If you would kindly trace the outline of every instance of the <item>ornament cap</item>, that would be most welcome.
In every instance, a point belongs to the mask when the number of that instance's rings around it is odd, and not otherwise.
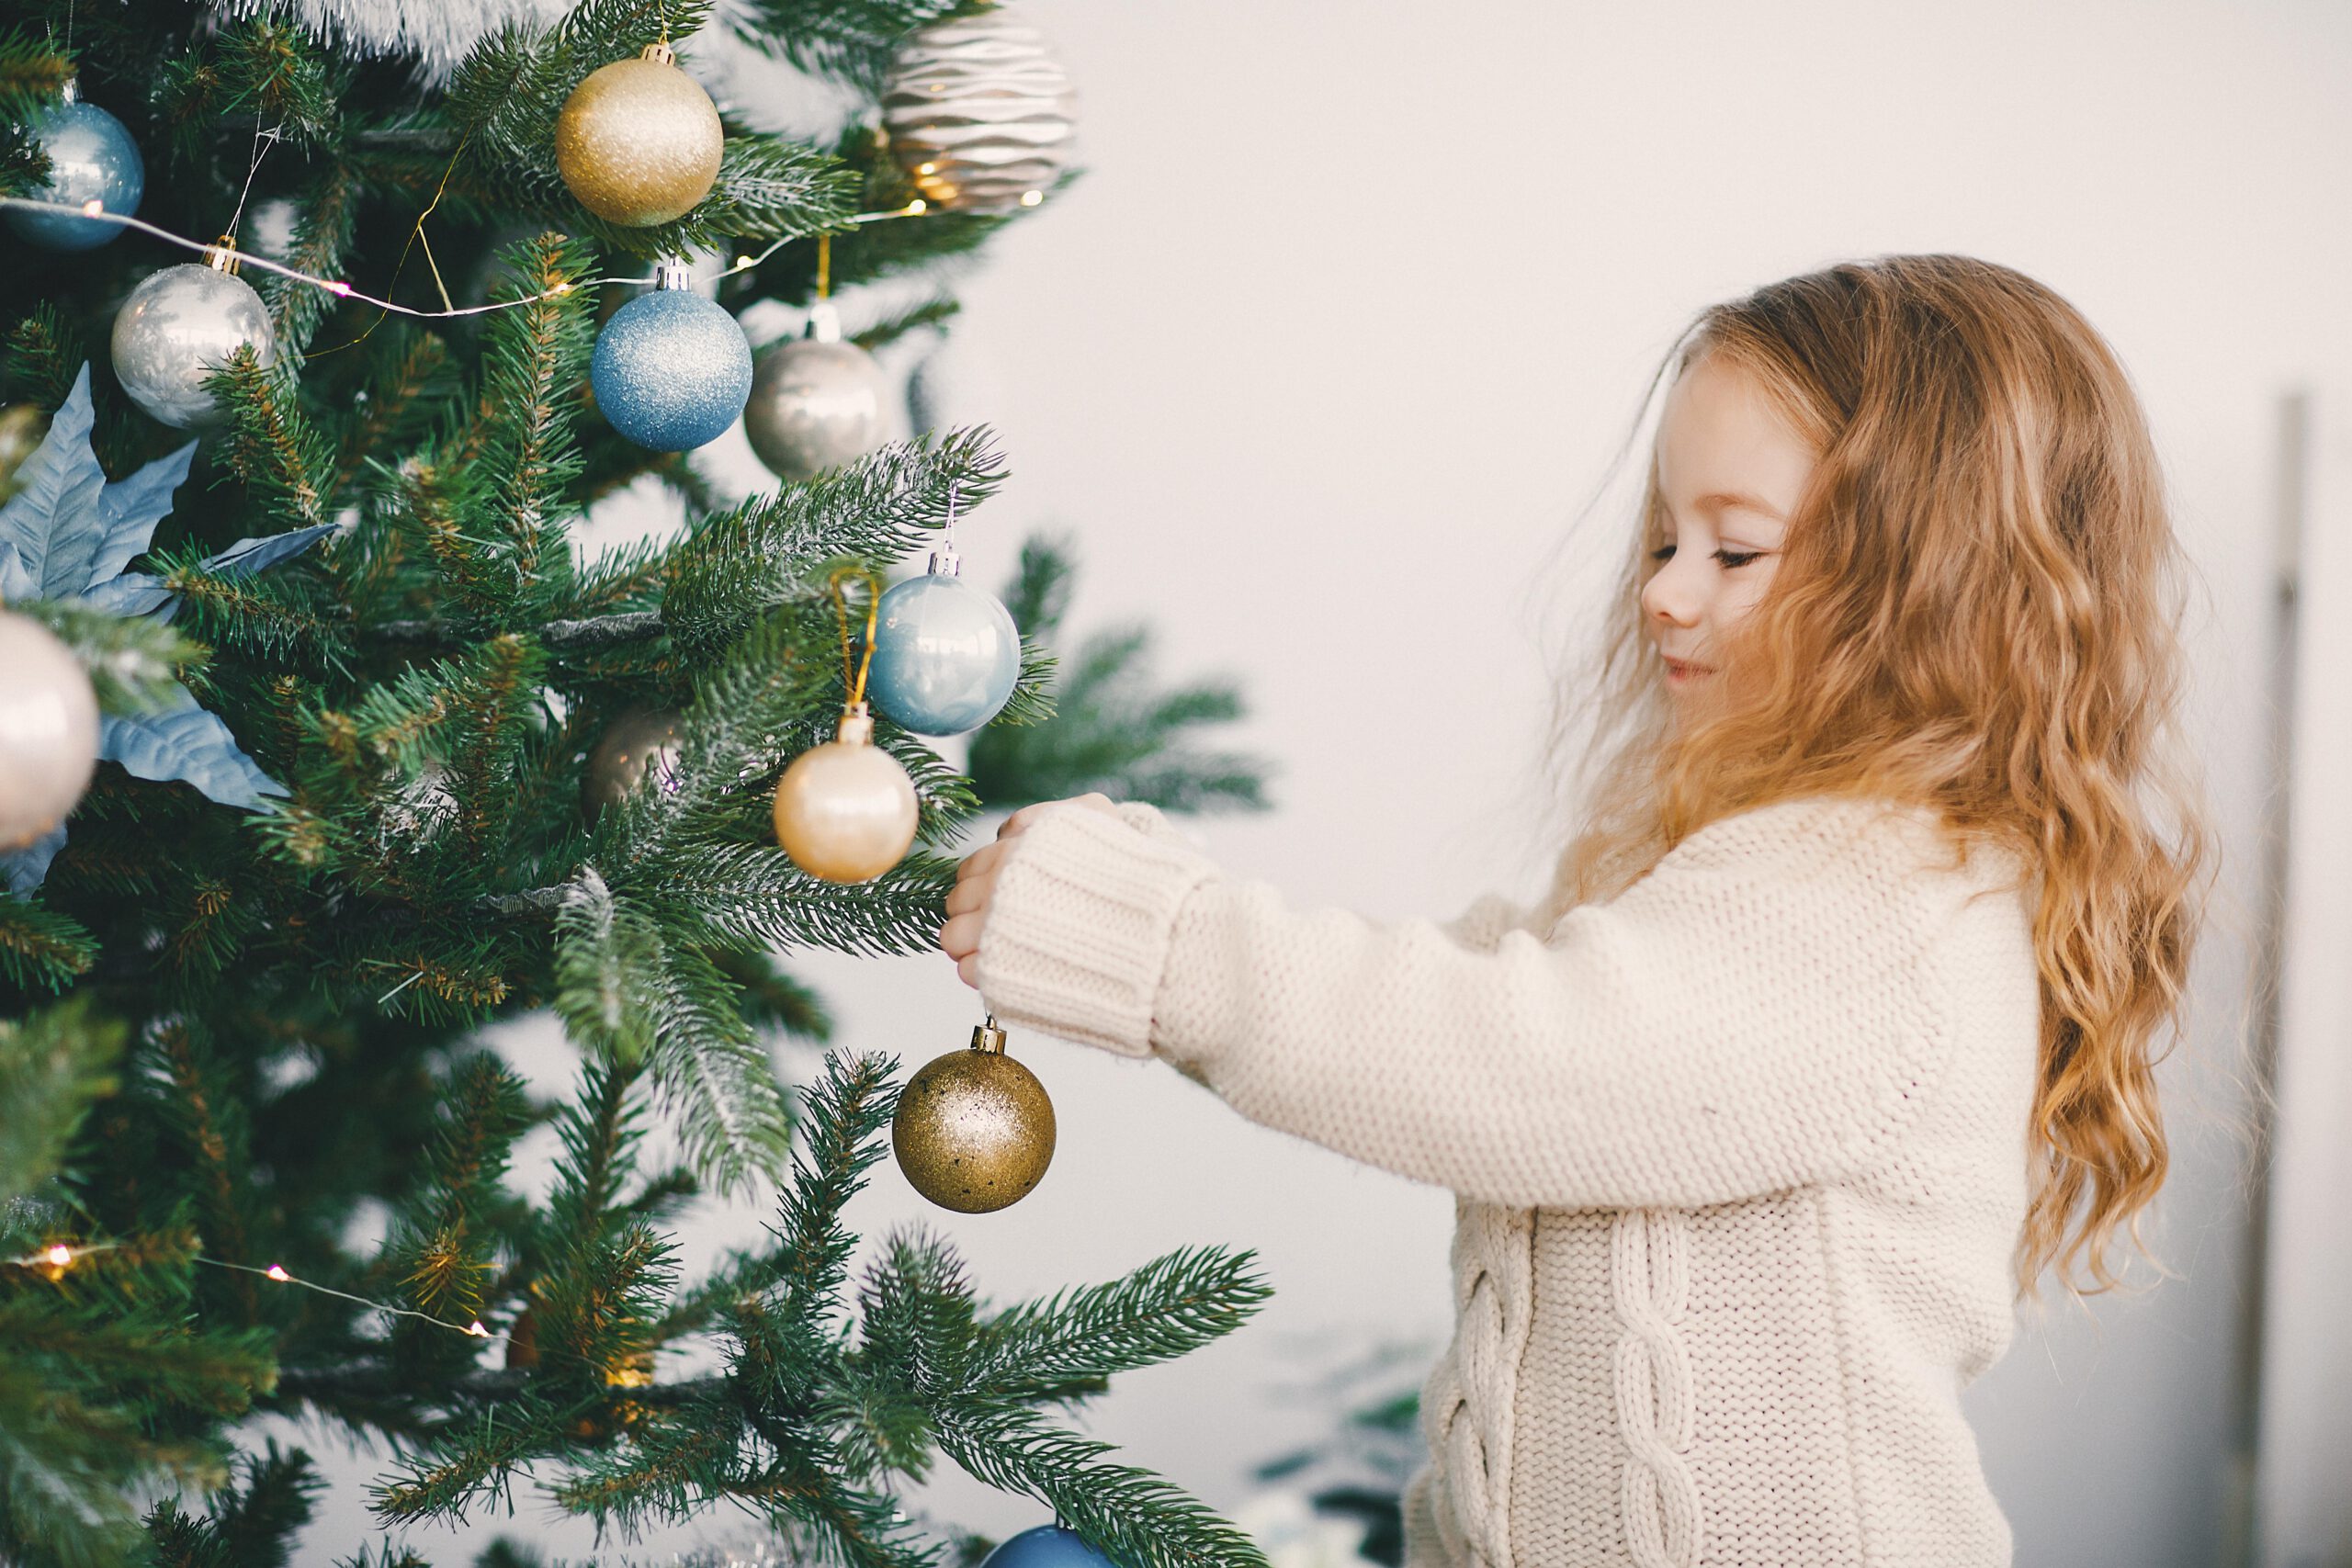
[[[823,343],[839,343],[843,338],[837,310],[829,299],[820,299],[812,304],[808,322],[804,332],[804,339]]]
[[[60,85],[60,96],[62,102],[69,105],[78,102],[81,98],[77,74],[69,74]]]
[[[241,262],[233,237],[224,233],[212,244],[204,248],[203,258],[207,265],[233,276],[239,273]]]
[[[675,53],[663,39],[649,44],[640,51],[640,60],[665,65],[675,65]]]
[[[953,577],[960,577],[963,558],[956,549],[952,539],[943,541],[939,548],[930,553],[928,570],[931,574]]]
[[[691,290],[693,280],[688,263],[682,257],[668,257],[656,262],[654,286],[657,290]]]
[[[994,1015],[990,1013],[984,1023],[974,1028],[970,1046],[971,1050],[1001,1054],[1005,1048],[1006,1032],[995,1024]]]
[[[866,703],[862,701],[847,705],[837,728],[837,741],[851,745],[871,744],[874,721]]]

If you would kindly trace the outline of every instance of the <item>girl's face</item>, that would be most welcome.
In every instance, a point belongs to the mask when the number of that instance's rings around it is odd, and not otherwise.
[[[1655,447],[1656,484],[1665,513],[1665,545],[1654,553],[1660,565],[1639,595],[1645,630],[1664,659],[1663,675],[1680,709],[1696,694],[1722,684],[1736,626],[1761,599],[1772,578],[1792,514],[1815,467],[1815,454],[1775,410],[1753,377],[1717,355],[1707,355],[1684,372],[1671,388]]]

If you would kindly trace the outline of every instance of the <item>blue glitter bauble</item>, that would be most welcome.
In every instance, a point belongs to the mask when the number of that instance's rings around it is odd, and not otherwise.
[[[1090,1545],[1075,1532],[1058,1525],[1045,1525],[1027,1529],[1003,1540],[983,1560],[980,1568],[1118,1568],[1114,1561]]]
[[[876,708],[904,728],[922,735],[942,736],[962,733],[985,724],[1005,705],[1018,679],[1021,659],[1019,633],[1007,609],[990,594],[956,576],[934,572],[902,581],[886,592],[877,607],[875,653],[865,693]]]
[[[704,446],[724,433],[742,412],[752,385],[752,363],[749,344],[735,319],[716,302],[685,289],[662,288],[631,300],[614,313],[598,336],[591,364],[591,382],[598,408],[616,431],[637,445],[657,451],[683,451]]]
[[[134,214],[143,193],[143,160],[135,141],[119,119],[105,109],[74,98],[35,111],[28,128],[52,164],[48,185],[25,193],[33,198],[81,206],[95,197],[109,212]],[[74,214],[12,209],[7,213],[12,228],[25,240],[56,251],[84,251],[107,243],[123,231],[124,225]]]

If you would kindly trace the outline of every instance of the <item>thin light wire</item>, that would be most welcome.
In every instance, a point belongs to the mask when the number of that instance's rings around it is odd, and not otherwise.
[[[568,284],[514,299],[439,310],[419,310],[365,293],[344,281],[319,277],[252,253],[240,253],[242,265],[258,267],[336,295],[414,319],[434,320],[479,315],[528,305],[569,293],[579,285]],[[69,214],[127,226],[203,254],[218,249],[218,243],[189,239],[133,216],[96,209],[94,202],[78,205],[19,197],[0,197],[0,208]],[[703,281],[713,281],[754,268],[800,235],[780,238],[756,255],[740,258]],[[923,215],[927,206],[919,200],[901,209],[854,215],[848,221],[856,224]],[[659,280],[653,276],[605,276],[586,281],[598,286],[622,284],[649,286]]]
[[[231,237],[236,235],[252,185],[263,162],[280,139],[283,131],[283,122],[265,132],[262,128],[263,107],[257,100],[254,140],[248,173],[242,189],[237,206],[226,231]]]

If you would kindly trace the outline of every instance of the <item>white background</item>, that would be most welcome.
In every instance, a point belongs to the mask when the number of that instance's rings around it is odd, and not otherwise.
[[[1532,839],[1528,788],[1552,643],[1584,616],[1622,551],[1623,508],[1569,525],[1601,484],[1659,355],[1702,305],[1838,259],[1896,251],[1962,251],[2021,268],[2070,298],[2113,343],[2144,397],[2201,587],[2192,613],[2195,724],[2225,840],[2224,905],[2198,960],[2195,1037],[2163,1069],[2177,1164],[2146,1234],[2177,1276],[2144,1297],[2098,1303],[2095,1327],[2060,1308],[1965,1395],[2024,1566],[2221,1562],[2233,1337],[2245,1215],[2230,1126],[2258,883],[2278,394],[2311,385],[2341,457],[2352,320],[2352,10],[2335,3],[1591,5],[1028,2],[1080,85],[1083,182],[994,243],[935,370],[943,423],[995,425],[1014,479],[959,535],[969,576],[1000,588],[1032,527],[1074,529],[1081,550],[1074,629],[1148,618],[1167,679],[1228,671],[1245,685],[1251,716],[1222,739],[1276,759],[1275,812],[1194,824],[1220,862],[1293,897],[1382,917],[1448,916],[1489,887],[1532,896],[1549,856]],[[1207,1352],[1121,1381],[1091,1428],[1223,1507],[1249,1496],[1248,1466],[1326,1427],[1327,1409],[1284,1392],[1373,1343],[1442,1341],[1451,1199],[1246,1123],[1172,1071],[1015,1034],[1060,1108],[1061,1144],[1044,1186],[1003,1214],[966,1219],[926,1208],[886,1162],[847,1217],[871,1239],[902,1220],[947,1232],[996,1300],[1112,1276],[1175,1246],[1213,1240],[1258,1248],[1278,1295],[1253,1325]],[[875,962],[813,953],[794,962],[836,1008],[843,1047],[894,1051],[909,1067],[965,1042],[978,1006],[943,955]],[[2270,1563],[2352,1562],[2340,1492],[2352,1459],[2312,1451],[2310,1381],[2289,1379]],[[2309,1291],[2346,1246],[2340,1210],[2306,1201],[2276,1240]],[[946,1517],[1001,1534],[1042,1519],[1036,1507],[949,1478],[924,1500]],[[309,1538],[317,1561],[349,1551],[365,1521],[349,1479]],[[2308,975],[2344,950],[2344,900],[2306,895]],[[524,1486],[509,1531],[578,1554],[588,1533],[550,1520]],[[697,68],[757,113],[775,78],[710,51]],[[504,1038],[554,1089],[571,1069],[560,1045],[527,1026]],[[757,1235],[757,1210],[699,1219],[688,1258]],[[758,483],[739,432],[707,450],[714,473]],[[2326,1303],[2302,1295],[2272,1308],[2307,1343]],[[2312,1029],[2352,1017],[2338,978],[2305,1009]],[[445,1563],[470,1552],[436,1529],[409,1539]],[[2323,789],[2352,754],[2303,759]],[[730,1532],[717,1517],[659,1546]],[[2288,1048],[2340,1055],[2342,1033]],[[2335,697],[2313,671],[2305,704]]]

